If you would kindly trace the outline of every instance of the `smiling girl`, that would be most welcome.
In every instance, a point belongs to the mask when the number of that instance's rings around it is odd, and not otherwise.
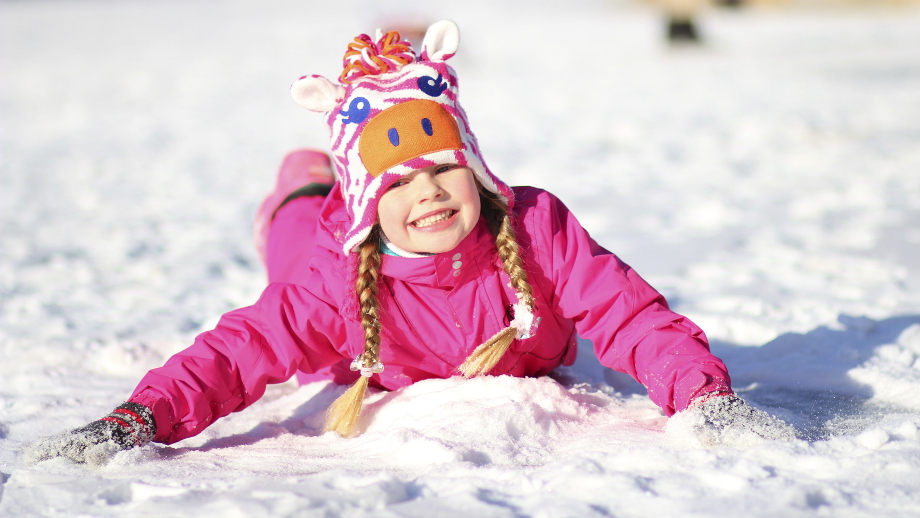
[[[418,250],[433,254],[451,251],[471,232],[478,222],[481,208],[479,190],[471,169],[455,164],[431,166],[411,172],[390,185],[381,197],[378,207],[378,218],[382,233],[388,241],[386,245],[404,250]]]
[[[340,85],[319,76],[304,76],[291,87],[295,100],[305,108],[326,114],[339,181],[335,185],[328,157],[316,151],[296,150],[283,161],[275,188],[260,208],[256,224],[256,243],[271,281],[256,304],[225,314],[215,328],[198,336],[193,345],[147,373],[126,403],[98,422],[35,443],[25,454],[33,462],[61,455],[83,463],[152,441],[169,444],[197,434],[220,417],[244,409],[262,396],[267,384],[284,382],[295,375],[303,382],[324,378],[352,386],[330,407],[326,429],[348,436],[354,433],[367,386],[392,391],[424,379],[484,375],[541,376],[576,359],[576,333],[591,341],[602,365],[630,374],[648,389],[649,397],[668,415],[694,408],[699,414],[698,429],[713,436],[745,422],[764,438],[791,438],[785,425],[734,397],[725,365],[710,353],[704,332],[685,317],[670,311],[664,298],[623,262],[593,241],[564,204],[550,193],[533,187],[509,187],[487,168],[459,102],[456,73],[444,62],[455,54],[460,38],[453,22],[438,22],[428,30],[419,56],[395,32],[355,38],[345,55]]]

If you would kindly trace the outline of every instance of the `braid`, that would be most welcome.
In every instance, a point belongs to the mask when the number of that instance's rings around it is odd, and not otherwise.
[[[531,286],[528,282],[527,277],[520,254],[520,249],[512,223],[512,216],[508,210],[506,204],[494,194],[488,191],[483,191],[481,197],[486,203],[482,204],[482,211],[490,230],[494,237],[497,250],[504,269],[509,276],[513,287],[519,294],[523,295],[523,301],[533,310],[534,304]]]
[[[531,287],[527,280],[527,274],[523,267],[519,247],[512,224],[512,217],[505,203],[496,195],[488,191],[480,190],[481,212],[494,238],[499,257],[505,271],[510,278],[512,287],[516,290],[519,304],[523,304],[532,316],[535,306]],[[467,378],[487,373],[495,367],[518,334],[518,328],[510,326],[497,333],[491,338],[476,348],[458,369]]]
[[[362,370],[379,365],[380,337],[378,286],[381,264],[381,257],[379,245],[380,237],[379,225],[375,225],[359,250],[358,271],[355,287],[360,307],[362,324],[365,335],[364,352],[356,358],[352,365],[352,370]],[[355,428],[361,411],[369,377],[362,373],[356,382],[331,405],[328,411],[324,431],[335,431],[345,437],[351,435]]]
[[[362,244],[359,252],[358,273],[356,284],[356,293],[358,297],[360,306],[362,323],[365,335],[365,351],[363,356],[365,365],[371,365],[379,362],[380,343],[379,304],[377,296],[378,292],[378,283],[381,265],[380,240],[380,225],[374,225],[366,241]]]

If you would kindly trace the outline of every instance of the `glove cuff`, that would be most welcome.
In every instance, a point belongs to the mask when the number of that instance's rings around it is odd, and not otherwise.
[[[729,391],[714,391],[699,396],[692,400],[688,406],[688,409],[694,409],[702,407],[708,402],[714,399],[722,397],[728,397],[737,398],[737,395]]]
[[[117,425],[112,428],[113,435],[117,435],[120,443],[129,447],[146,445],[156,436],[156,426],[152,411],[147,407],[137,403],[128,402],[119,406],[111,413],[99,420]]]

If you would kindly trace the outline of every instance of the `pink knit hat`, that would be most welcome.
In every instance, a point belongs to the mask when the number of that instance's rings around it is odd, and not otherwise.
[[[357,37],[345,53],[340,85],[318,75],[301,77],[290,89],[296,102],[309,110],[327,113],[326,120],[331,132],[331,151],[341,177],[341,190],[353,223],[342,240],[344,252],[348,254],[365,240],[376,220],[379,196],[399,178],[417,169],[442,164],[459,164],[469,167],[484,188],[502,197],[511,208],[514,199],[510,188],[490,172],[483,160],[475,137],[469,127],[466,115],[458,101],[458,83],[456,73],[445,62],[454,55],[459,45],[459,30],[452,21],[441,21],[430,26],[423,40],[421,54],[418,58],[410,45],[395,32],[376,35],[376,41],[364,34]]]

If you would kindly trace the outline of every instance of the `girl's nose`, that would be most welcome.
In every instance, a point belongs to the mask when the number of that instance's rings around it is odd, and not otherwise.
[[[434,174],[429,173],[425,173],[418,176],[414,182],[418,184],[417,196],[419,203],[435,200],[443,196],[444,192]]]

